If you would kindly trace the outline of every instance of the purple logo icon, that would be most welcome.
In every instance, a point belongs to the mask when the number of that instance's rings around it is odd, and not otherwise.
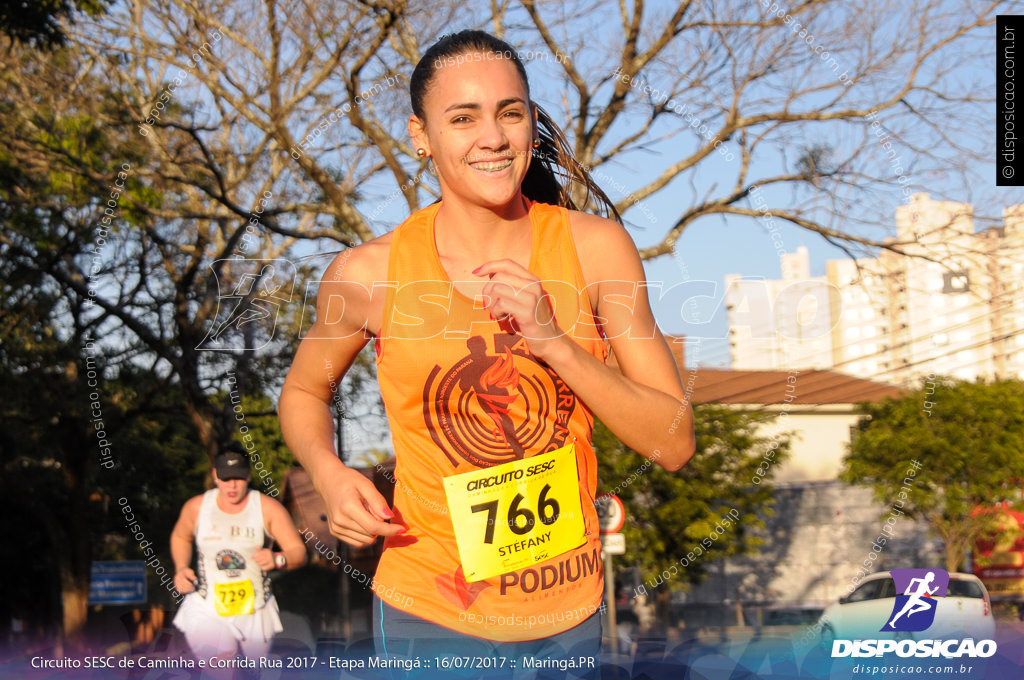
[[[937,569],[895,569],[891,571],[897,594],[895,604],[887,622],[880,630],[885,631],[920,632],[930,627],[934,620],[938,602],[935,598],[947,596],[949,576],[945,570]]]

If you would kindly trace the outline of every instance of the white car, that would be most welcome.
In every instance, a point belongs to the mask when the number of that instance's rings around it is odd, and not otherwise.
[[[995,623],[987,590],[981,581],[973,574],[950,572],[947,595],[939,599],[933,624],[922,632],[884,632],[880,630],[892,615],[897,593],[890,572],[886,571],[868,575],[851,594],[828,606],[819,620],[822,642],[829,646],[834,639],[932,639],[953,638],[994,639]]]

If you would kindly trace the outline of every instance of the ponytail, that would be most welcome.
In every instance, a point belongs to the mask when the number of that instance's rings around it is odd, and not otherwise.
[[[603,191],[591,178],[586,168],[577,161],[570,149],[567,141],[558,126],[539,105],[534,104],[537,109],[537,120],[539,145],[534,151],[530,165],[522,184],[522,193],[531,200],[560,206],[575,210],[593,207],[597,213],[622,223],[622,219],[612,202]],[[582,203],[578,207],[572,196],[577,187],[583,191]]]

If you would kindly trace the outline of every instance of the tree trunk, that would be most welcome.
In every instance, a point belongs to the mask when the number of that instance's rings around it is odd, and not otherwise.
[[[62,519],[55,518],[62,529],[61,533],[51,533],[55,554],[60,555],[59,566],[63,611],[63,629],[65,640],[75,648],[84,644],[84,628],[87,620],[89,588],[91,577],[92,547],[93,533],[89,523],[89,502],[83,467],[88,464],[86,456],[77,450],[74,455],[70,455],[66,461],[66,488],[68,516]]]
[[[948,572],[960,571],[964,562],[966,550],[970,544],[973,532],[969,530],[957,530],[956,523],[950,521],[941,529],[940,534],[944,541],[945,549],[945,567]]]
[[[63,628],[65,640],[75,647],[82,646],[88,610],[89,582],[89,573],[82,574],[73,572],[69,561],[61,559],[61,587],[63,610]]]
[[[195,395],[186,392],[186,406],[191,421],[196,428],[198,435],[206,450],[211,462],[215,456],[220,443],[221,435],[218,431],[215,415],[211,406],[205,402],[199,403],[194,399]]]
[[[962,547],[955,543],[946,543],[946,552],[945,567],[948,572],[954,572],[959,571],[963,561],[964,556]]]

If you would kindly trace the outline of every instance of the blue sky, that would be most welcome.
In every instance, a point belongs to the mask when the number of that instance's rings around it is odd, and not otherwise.
[[[679,333],[694,329],[687,321],[699,320],[704,341],[699,353],[701,366],[729,366],[726,317],[721,302],[726,274],[741,274],[747,277],[780,278],[779,256],[762,220],[740,216],[716,215],[701,219],[688,226],[677,243],[675,257],[662,256],[646,263],[648,281],[662,282],[665,288],[684,280],[715,282],[718,298],[680,310],[677,296],[652,301],[659,324],[666,333]],[[969,146],[993,161],[968,163],[958,172],[963,157],[921,126],[910,122],[903,106],[878,116],[894,134],[913,192],[929,192],[933,198],[974,203],[978,230],[999,221],[1003,207],[1024,201],[1024,190],[1013,187],[998,188],[995,184],[995,104],[982,103],[960,107],[955,113],[964,121],[976,121],[968,126]],[[701,162],[692,188],[679,180],[657,194],[644,200],[643,211],[635,208],[625,215],[639,247],[654,245],[682,209],[676,202],[716,186],[730,187],[735,180],[735,164],[712,157]],[[841,215],[818,214],[828,226],[877,240],[895,235],[894,212],[907,198],[894,181],[872,185],[872,201],[849,201]],[[792,137],[792,147],[825,139],[843,151],[863,146],[866,165],[883,178],[889,169],[878,139],[867,135],[865,125],[832,123],[807,126]],[[987,98],[995,95],[995,26],[985,35],[963,44],[964,49],[981,47],[981,55],[973,61],[964,58],[958,63],[938,62],[949,70],[941,75],[954,92],[974,86]],[[811,276],[825,275],[825,261],[849,256],[816,233],[783,222],[780,230],[786,252],[794,252],[800,245],[809,248]],[[626,162],[612,164],[606,171],[625,192],[606,189],[614,200],[645,184],[646,163]],[[809,191],[778,187],[764,190],[769,207],[791,208],[809,199]],[[780,171],[778,164],[793,160],[791,151],[783,150],[776,157],[756,156],[749,175],[754,178],[770,176]],[[692,147],[685,137],[675,137],[657,149],[661,157],[683,157]],[[810,78],[828,76],[808,50]],[[933,117],[956,142],[965,143],[955,120],[949,130]],[[887,76],[895,84],[907,77],[897,64]],[[880,34],[903,29],[882,19]],[[966,6],[956,2],[946,7],[959,17]],[[872,256],[876,252],[857,246],[860,256]],[[854,102],[861,83],[855,81],[851,94]],[[914,147],[931,151],[932,158],[923,157]],[[651,215],[662,217],[659,224],[651,224]],[[655,79],[648,79],[655,88],[661,84]]]

